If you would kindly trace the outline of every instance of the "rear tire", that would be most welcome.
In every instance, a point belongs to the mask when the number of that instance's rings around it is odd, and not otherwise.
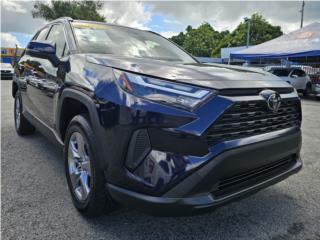
[[[306,97],[310,96],[310,94],[312,90],[312,85],[309,83],[308,82],[304,91],[303,90],[303,95]]]
[[[108,193],[105,187],[105,182],[104,173],[98,158],[96,142],[96,138],[86,115],[76,115],[71,121],[67,129],[64,146],[65,168],[67,181],[74,205],[78,211],[87,217],[95,217],[105,213],[111,212],[115,209],[115,205]]]
[[[20,91],[17,91],[15,96],[14,107],[14,114],[15,128],[18,135],[27,135],[32,134],[35,132],[35,128],[34,127],[24,116],[22,110],[22,101],[20,93]]]

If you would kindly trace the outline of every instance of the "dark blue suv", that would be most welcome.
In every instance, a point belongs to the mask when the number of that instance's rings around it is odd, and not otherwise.
[[[73,201],[77,209],[87,216],[95,216],[113,209],[120,203],[156,215],[182,215],[202,212],[247,195],[278,182],[299,171],[302,165],[299,154],[301,145],[301,106],[297,93],[290,85],[267,72],[228,65],[202,64],[171,42],[156,33],[103,23],[74,20],[62,17],[48,24],[39,30],[27,47],[20,61],[16,64],[12,92],[15,102],[15,124],[18,135],[32,134],[36,128],[64,149],[66,177]]]

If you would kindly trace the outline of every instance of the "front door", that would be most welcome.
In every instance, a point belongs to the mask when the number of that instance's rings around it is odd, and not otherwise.
[[[28,87],[27,94],[30,101],[34,107],[34,115],[40,119],[44,123],[53,129],[55,123],[54,119],[55,119],[54,105],[56,101],[57,95],[56,94],[63,83],[63,79],[58,75],[58,66],[54,66],[48,59],[32,58],[32,61],[36,63],[32,75],[28,77],[27,82]],[[59,59],[62,59],[68,52],[67,46],[64,33],[63,25],[59,24],[52,25],[48,35],[47,34],[46,40],[50,41],[56,44],[56,54]]]
[[[291,72],[290,76],[290,80],[295,88],[299,90],[304,90],[305,86],[306,79],[306,75],[305,75],[304,71],[298,69],[295,69]]]

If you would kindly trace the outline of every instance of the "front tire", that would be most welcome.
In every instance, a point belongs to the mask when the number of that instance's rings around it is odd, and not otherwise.
[[[88,217],[93,217],[98,216],[106,212],[110,212],[116,207],[105,189],[105,180],[103,170],[99,161],[97,152],[98,150],[95,144],[97,141],[86,115],[76,115],[71,121],[66,132],[64,153],[65,161],[65,168],[67,181],[74,205],[82,214]]]
[[[312,85],[309,83],[308,82],[304,91],[303,90],[303,95],[306,97],[310,96],[310,94],[312,90]]]
[[[31,134],[35,132],[35,128],[34,127],[24,116],[22,110],[22,102],[20,92],[21,91],[17,91],[15,96],[14,107],[14,114],[15,128],[17,133],[22,136],[23,135],[27,135]]]

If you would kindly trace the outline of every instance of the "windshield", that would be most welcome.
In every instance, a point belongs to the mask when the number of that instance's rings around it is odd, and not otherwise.
[[[190,56],[169,41],[162,37],[150,32],[127,28],[126,27],[114,26],[96,23],[72,22],[72,23],[80,51],[84,53],[99,53],[110,54],[134,57],[147,58],[169,61],[188,63],[195,63],[196,61]]]

